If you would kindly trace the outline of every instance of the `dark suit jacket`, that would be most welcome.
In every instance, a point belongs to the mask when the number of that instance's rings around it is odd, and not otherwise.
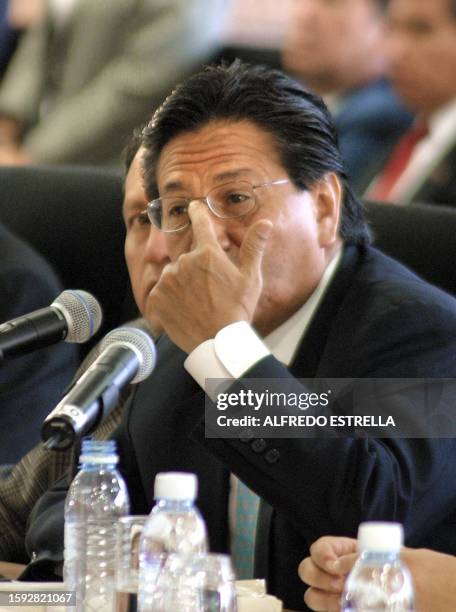
[[[259,445],[253,441],[205,439],[203,422],[204,396],[189,375],[182,371],[183,354],[165,340],[159,368],[154,378],[159,382],[151,395],[133,404],[126,422],[123,455],[129,462],[130,489],[139,511],[152,505],[153,479],[159,469],[189,469],[198,471],[201,489],[199,503],[209,521],[224,507],[226,496],[226,475],[217,460],[241,478],[273,507],[261,517],[259,573],[268,577],[269,589],[283,599],[287,607],[302,608],[303,587],[296,575],[297,564],[308,552],[309,544],[320,535],[331,533],[355,535],[359,522],[368,519],[400,520],[405,525],[407,543],[414,546],[429,545],[455,553],[456,485],[453,474],[456,460],[456,443],[452,440],[319,440],[269,440]],[[247,374],[253,378],[314,377],[440,377],[456,375],[456,301],[424,283],[400,265],[371,249],[346,248],[341,265],[288,371],[272,357],[263,360]],[[191,431],[195,438],[210,451],[215,458],[198,449],[188,437]],[[217,539],[224,523],[220,522],[217,530],[210,529],[211,537]],[[150,391],[138,389],[138,396]]]
[[[404,523],[408,545],[429,546],[456,553],[456,483],[454,477],[456,443],[452,440],[299,439],[277,440],[204,439],[204,394],[182,367],[185,355],[165,337],[159,344],[159,363],[151,379],[139,386],[117,437],[134,513],[149,511],[153,503],[153,483],[157,471],[174,469],[191,470],[198,474],[200,486],[198,504],[207,521],[212,549],[223,550],[227,545],[228,472],[233,471],[265,500],[261,509],[257,539],[257,574],[267,577],[269,591],[279,596],[288,608],[304,610],[303,598],[304,586],[297,577],[297,565],[308,553],[310,543],[324,533],[355,535],[359,522],[368,519],[398,520]],[[452,376],[456,375],[456,301],[426,284],[400,265],[372,249],[348,247],[290,368],[286,369],[272,357],[264,358],[247,375],[254,378],[287,378],[295,385],[294,377],[429,377]],[[29,545],[33,546],[33,524],[29,533]]]
[[[360,193],[358,187],[362,187],[372,174],[373,170],[373,161],[386,150],[390,150],[411,124],[413,117],[411,113],[405,109],[389,83],[384,79],[380,79],[374,82],[347,92],[343,96],[340,107],[333,115],[339,138],[339,144],[343,159],[346,172],[354,189]]]
[[[58,401],[76,369],[78,354],[74,345],[59,343],[58,345],[38,350],[28,355],[9,359],[0,364],[0,464],[15,463],[40,440],[40,428],[43,420]],[[61,291],[60,283],[52,269],[37,252],[0,225],[0,323],[50,305]]]

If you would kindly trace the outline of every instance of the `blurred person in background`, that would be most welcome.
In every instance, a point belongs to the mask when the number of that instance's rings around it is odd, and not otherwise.
[[[0,465],[15,463],[39,441],[41,424],[44,418],[58,401],[63,391],[72,377],[77,366],[78,353],[75,345],[62,342],[57,345],[40,349],[29,354],[3,360],[0,353]],[[0,223],[0,325],[12,319],[50,305],[59,294],[62,288],[54,272],[45,260],[27,244],[12,233]]]
[[[339,136],[339,142],[348,176],[356,189],[375,156],[386,147],[392,146],[410,125],[413,117],[403,106],[385,78],[386,59],[385,55],[386,11],[387,0],[339,0],[331,2],[327,0],[294,0],[284,42],[282,58],[284,68],[305,83],[308,88],[322,96],[334,117]]]
[[[0,0],[0,81],[12,57],[17,46],[18,40],[23,31],[37,24],[44,14],[45,5],[44,0]]]
[[[3,79],[0,89],[0,164],[47,163],[118,164],[119,154],[133,128],[144,119],[182,77],[191,72],[216,52],[218,26],[223,22],[224,8],[227,0],[213,0],[209,3],[202,0],[97,0],[52,0],[47,6],[45,15],[39,24],[24,35]]]
[[[389,28],[388,45],[389,73],[394,87],[406,105],[416,113],[416,121],[394,148],[385,147],[383,154],[373,161],[370,176],[375,176],[366,193],[368,198],[403,204],[419,202],[456,206],[456,81],[455,77],[456,57],[456,0],[390,0],[388,12]]]
[[[243,52],[257,49],[261,52],[265,50],[276,51],[282,46],[284,34],[290,17],[290,10],[295,0],[283,0],[279,3],[275,0],[231,0],[230,6],[222,33],[223,38],[228,45]]]
[[[306,604],[314,611],[340,612],[340,600],[345,580],[357,558],[357,541],[353,538],[325,536],[316,541],[310,548],[310,556],[301,562],[298,572],[302,580],[309,585],[304,597]],[[456,608],[456,588],[454,580],[456,569],[456,557],[426,549],[415,549],[403,547],[401,551],[401,558],[411,572],[415,589],[417,610],[424,612],[434,610],[440,612],[453,612]]]
[[[18,34],[11,26],[8,16],[8,0],[0,0],[0,80],[16,47]]]

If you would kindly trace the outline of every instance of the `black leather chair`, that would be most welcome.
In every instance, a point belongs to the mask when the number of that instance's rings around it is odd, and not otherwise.
[[[440,206],[425,204],[413,204],[406,206],[398,206],[390,204],[367,202],[365,206],[365,212],[373,233],[374,245],[389,255],[399,260],[425,279],[456,297],[456,209]]]
[[[104,314],[103,325],[96,338],[136,315],[123,253],[125,231],[121,213],[122,199],[122,175],[110,171],[83,167],[0,167],[0,220],[42,254],[55,269],[65,288],[84,289],[94,294],[101,303]],[[94,341],[84,346],[83,354],[93,345]]]

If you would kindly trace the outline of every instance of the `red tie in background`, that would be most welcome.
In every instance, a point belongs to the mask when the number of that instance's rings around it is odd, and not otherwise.
[[[367,197],[372,200],[387,201],[390,199],[391,192],[398,179],[406,168],[409,162],[415,147],[419,141],[428,135],[429,129],[426,124],[420,122],[414,124],[404,135],[399,141],[393,151],[383,171],[379,176],[372,188],[368,190]]]

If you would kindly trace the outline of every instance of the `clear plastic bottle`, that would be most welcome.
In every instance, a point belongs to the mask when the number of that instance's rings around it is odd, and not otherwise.
[[[403,532],[402,525],[398,523],[374,522],[368,522],[360,524],[358,532],[358,547],[360,551],[360,556],[347,578],[341,600],[341,608],[343,612],[414,612],[414,594],[413,585],[409,571],[400,560],[400,551],[403,541]]]
[[[118,459],[115,442],[84,439],[80,458],[80,470],[71,484],[65,503],[64,564],[64,580],[68,589],[76,591],[76,608],[70,608],[75,612],[112,612],[115,592],[115,561],[116,527],[117,519],[129,513],[129,503],[127,489],[122,477],[116,469]]]
[[[169,557],[176,553],[180,557],[179,565],[184,563],[187,555],[190,563],[195,554],[207,552],[207,532],[203,518],[194,504],[197,494],[197,476],[190,473],[170,472],[157,474],[154,489],[154,496],[156,503],[151,512],[142,534],[140,545],[139,603],[139,611],[144,612],[163,610],[163,602],[159,603],[160,596],[158,592],[157,583],[160,578],[166,582],[167,578],[163,576],[163,569]],[[168,599],[170,595],[167,585]]]

